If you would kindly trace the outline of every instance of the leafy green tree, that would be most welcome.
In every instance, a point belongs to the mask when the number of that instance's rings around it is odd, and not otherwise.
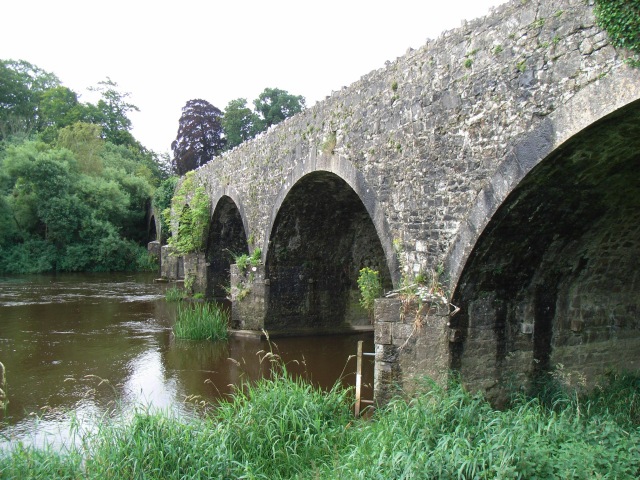
[[[82,117],[82,109],[78,100],[77,94],[68,88],[63,86],[58,86],[45,90],[42,94],[40,99],[39,108],[41,127],[55,126],[61,128],[72,124],[79,121]]]
[[[0,138],[4,138],[17,133],[29,133],[38,127],[40,113],[39,108],[41,97],[46,90],[60,86],[60,80],[53,74],[45,71],[23,60],[0,60]]]
[[[97,175],[101,173],[103,168],[101,153],[104,148],[105,143],[101,136],[102,127],[100,125],[78,122],[63,128],[59,131],[56,145],[61,148],[65,148],[74,153],[79,165],[81,173]]]
[[[130,132],[132,125],[131,121],[128,117],[128,114],[133,111],[139,111],[138,107],[133,104],[128,103],[127,99],[131,94],[127,92],[125,93],[118,91],[118,84],[107,77],[107,79],[98,83],[98,86],[90,88],[91,91],[96,91],[100,93],[102,98],[98,101],[97,105],[88,112],[89,118],[95,123],[103,126],[103,135],[106,140],[118,145],[136,145],[136,142]]]
[[[182,175],[203,165],[223,151],[225,143],[221,122],[222,112],[206,100],[198,99],[188,100],[182,109],[177,136],[171,145],[177,174]]]
[[[301,96],[290,95],[287,91],[276,88],[266,88],[254,102],[255,109],[261,116],[266,128],[276,124],[289,117],[301,111],[305,108],[305,98]]]
[[[147,240],[145,219],[154,189],[167,174],[163,171],[155,154],[143,148],[130,133],[131,123],[127,114],[137,109],[109,78],[98,86],[103,98],[96,104],[80,103],[74,91],[60,85],[58,78],[24,61],[0,61],[0,186],[0,273],[24,273],[65,270],[83,271],[127,270],[150,267],[146,249],[138,244]]]
[[[222,125],[226,139],[226,147],[230,149],[253,137],[258,133],[264,130],[264,125],[260,117],[247,106],[247,100],[243,98],[239,98],[229,102],[224,112],[222,119]]]

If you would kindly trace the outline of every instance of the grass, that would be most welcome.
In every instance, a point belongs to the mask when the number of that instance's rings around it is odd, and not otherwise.
[[[174,328],[174,332],[177,338],[196,340],[220,340],[228,338],[229,312],[216,304],[208,303],[195,303],[186,305],[178,304],[177,318]]]
[[[165,294],[165,298],[167,302],[177,302],[183,300],[186,296],[186,292],[182,289],[175,286],[166,289]]]
[[[199,417],[186,419],[164,412],[139,411],[127,420],[108,420],[76,447],[63,452],[12,445],[10,451],[0,453],[0,478],[178,478],[329,479],[568,478],[637,478],[640,473],[640,427],[638,413],[640,376],[612,376],[607,385],[590,394],[579,396],[558,390],[551,405],[537,398],[515,397],[510,408],[502,411],[495,410],[479,395],[471,395],[455,382],[444,388],[425,382],[424,391],[409,401],[398,398],[376,412],[371,420],[353,419],[350,406],[350,392],[337,386],[325,393],[304,381],[292,378],[283,368],[269,378],[239,389],[226,401]]]

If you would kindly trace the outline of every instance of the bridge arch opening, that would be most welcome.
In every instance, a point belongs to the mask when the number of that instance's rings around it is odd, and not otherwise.
[[[147,235],[147,242],[151,242],[154,241],[159,240],[156,227],[156,220],[154,215],[151,215],[148,222]]]
[[[452,301],[462,309],[450,325],[462,332],[462,341],[451,344],[452,364],[471,387],[485,390],[495,399],[505,398],[507,385],[528,386],[549,378],[548,372],[561,366],[565,372],[579,373],[591,384],[609,369],[640,369],[640,198],[640,101],[636,101],[598,121],[570,138],[530,171],[496,211],[476,243],[461,273]]]
[[[242,216],[236,204],[232,198],[225,195],[220,198],[213,212],[209,227],[206,243],[205,258],[207,267],[206,298],[222,301],[226,299],[230,285],[230,266],[234,261],[235,256],[249,253],[249,248]]]
[[[392,289],[392,282],[385,254],[373,222],[362,201],[354,190],[336,174],[325,171],[315,171],[304,176],[290,189],[280,207],[271,230],[265,264],[265,272],[269,285],[266,301],[265,328],[271,331],[284,330],[335,330],[372,324],[368,314],[360,307],[357,280],[361,268],[368,267],[379,271],[383,288]]]

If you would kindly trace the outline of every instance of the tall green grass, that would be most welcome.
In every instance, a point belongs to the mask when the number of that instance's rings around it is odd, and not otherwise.
[[[640,377],[614,376],[605,387],[583,396],[568,395],[565,400],[550,406],[536,398],[517,397],[509,409],[496,411],[479,395],[470,395],[456,382],[444,388],[428,383],[425,391],[408,401],[399,398],[375,412],[371,420],[352,419],[350,391],[337,386],[325,393],[281,369],[268,379],[241,388],[227,400],[201,417],[180,418],[168,412],[139,411],[127,420],[108,420],[75,447],[61,453],[49,449],[39,450],[16,445],[8,452],[0,453],[0,478],[147,478],[360,479],[619,478],[638,478],[640,474],[640,426],[637,415],[637,400],[640,389]]]
[[[177,318],[174,328],[174,332],[177,338],[196,340],[219,340],[226,339],[228,335],[229,314],[227,310],[215,304],[209,303],[193,303],[195,304],[178,305]]]
[[[165,298],[167,302],[177,302],[183,300],[187,296],[185,291],[178,287],[174,286],[169,288],[165,292]]]

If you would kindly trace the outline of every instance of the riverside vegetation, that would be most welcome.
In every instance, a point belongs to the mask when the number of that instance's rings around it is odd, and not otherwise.
[[[132,126],[128,114],[139,109],[127,101],[128,93],[120,92],[116,83],[108,79],[93,89],[101,95],[96,104],[80,102],[78,94],[63,85],[55,75],[25,61],[0,60],[0,273],[16,274],[61,271],[90,271],[147,270],[155,267],[146,250],[148,238],[146,217],[148,206],[155,191],[169,175],[166,160],[143,147],[130,132]]]
[[[0,453],[0,478],[230,478],[408,479],[419,478],[637,478],[640,473],[640,376],[610,375],[604,385],[589,393],[572,391],[557,382],[544,396],[531,398],[518,393],[507,410],[495,410],[479,395],[471,395],[455,381],[443,388],[425,380],[424,391],[408,401],[399,396],[373,414],[369,420],[352,418],[351,391],[337,385],[325,392],[298,378],[294,378],[280,365],[270,377],[239,389],[230,398],[192,418],[181,418],[169,412],[141,409],[125,419],[104,419],[97,431],[76,431],[76,443],[59,451],[52,447],[37,448],[16,444]]]
[[[174,331],[177,338],[196,340],[225,340],[228,336],[229,315],[228,311],[215,304],[209,303],[195,303],[186,305],[180,304],[178,305],[176,322],[174,326]]]

